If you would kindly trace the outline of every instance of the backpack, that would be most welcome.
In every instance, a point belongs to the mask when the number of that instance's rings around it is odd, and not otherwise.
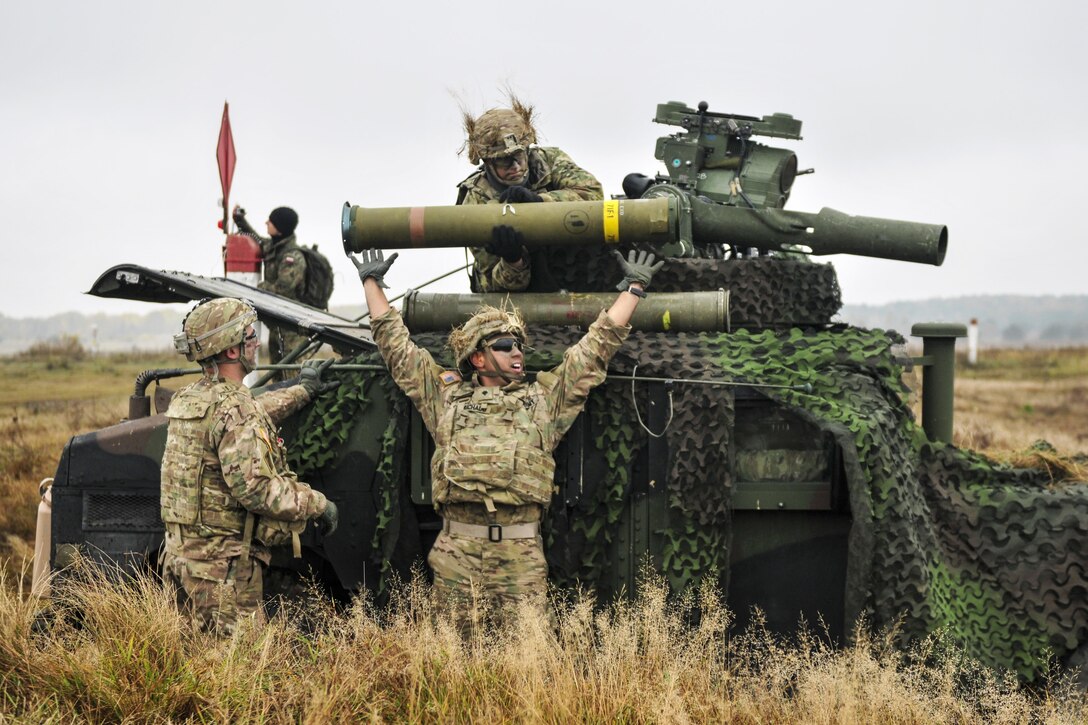
[[[333,271],[330,263],[326,257],[318,251],[317,245],[307,247],[299,244],[298,249],[302,252],[306,262],[306,268],[304,284],[300,299],[303,303],[319,309],[326,309],[333,289]]]

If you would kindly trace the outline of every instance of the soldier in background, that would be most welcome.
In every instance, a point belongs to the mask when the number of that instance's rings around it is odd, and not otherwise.
[[[339,515],[335,504],[303,482],[288,468],[285,449],[274,422],[282,420],[339,382],[322,382],[321,375],[329,363],[309,362],[302,370],[300,384],[263,394],[258,402],[241,381],[253,369],[252,358],[258,344],[253,326],[258,316],[250,304],[241,299],[221,298],[199,303],[184,319],[182,332],[175,337],[175,349],[203,366],[204,377],[174,394],[167,412],[168,430],[161,472],[161,516],[166,528],[163,574],[200,629],[230,636],[241,617],[262,617],[263,569],[271,559],[269,547],[292,542],[298,553],[298,536],[308,520],[319,519],[325,536],[335,531]]]
[[[547,571],[539,525],[552,497],[555,463],[552,453],[585,404],[591,390],[605,379],[609,361],[629,334],[628,323],[653,274],[663,265],[646,252],[632,253],[626,261],[616,252],[625,276],[618,288],[623,290],[609,309],[602,312],[581,340],[566,351],[562,364],[527,383],[523,365],[527,334],[519,312],[485,307],[449,335],[449,342],[458,370],[442,370],[427,351],[414,345],[398,312],[391,308],[383,291],[383,278],[397,254],[385,260],[379,250],[363,250],[361,261],[352,256],[364,288],[374,339],[396,383],[415,404],[437,447],[431,464],[433,501],[444,526],[427,559],[433,571],[436,600],[451,610],[454,620],[467,634],[482,610],[505,616],[521,601],[544,613]]]
[[[558,148],[536,146],[536,132],[533,126],[534,108],[523,104],[511,94],[509,99],[512,108],[494,108],[474,119],[468,112],[463,113],[466,138],[463,150],[467,150],[470,162],[480,167],[459,185],[457,204],[517,203],[591,200],[603,200],[603,189],[599,181]],[[533,274],[546,275],[546,257],[542,254],[529,255],[523,245],[521,234],[509,226],[497,225],[493,230],[493,241],[484,248],[471,248],[475,261],[472,278],[472,289],[477,292],[522,291],[528,287]]]
[[[303,294],[306,281],[307,261],[297,242],[295,231],[299,221],[297,213],[289,207],[276,207],[269,215],[266,225],[268,237],[261,237],[247,221],[245,210],[236,205],[232,212],[232,218],[242,232],[251,236],[260,243],[263,266],[263,280],[258,284],[258,288],[304,303]],[[278,363],[290,352],[307,340],[306,336],[292,329],[272,327],[269,336],[269,359],[272,364]],[[285,373],[280,379],[288,377]]]

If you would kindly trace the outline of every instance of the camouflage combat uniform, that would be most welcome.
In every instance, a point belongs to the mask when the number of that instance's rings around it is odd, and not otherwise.
[[[254,229],[243,216],[235,219],[241,231],[257,240],[260,244],[263,264],[263,280],[258,284],[258,288],[296,301],[302,301],[306,276],[306,259],[304,254],[299,250],[296,235],[292,234],[276,240],[258,235]],[[305,335],[299,333],[292,328],[271,327],[269,338],[269,353],[270,363],[275,364],[308,339]],[[291,376],[287,373],[282,373],[281,380]]]
[[[270,546],[286,543],[304,529],[307,520],[318,516],[326,509],[326,497],[298,480],[287,465],[286,452],[273,421],[282,420],[306,404],[311,396],[299,385],[253,397],[247,388],[229,381],[205,377],[175,394],[166,414],[169,424],[161,476],[161,514],[167,530],[162,570],[201,629],[230,635],[241,616],[261,617],[260,603],[263,589],[262,566],[270,563]]]
[[[555,147],[531,147],[528,152],[529,176],[525,186],[541,195],[544,202],[563,201],[594,201],[603,199],[603,187],[594,176],[577,165],[566,153]],[[529,285],[534,261],[540,266],[539,255],[534,254],[525,266],[519,269],[481,248],[471,248],[474,257],[473,284],[474,292],[524,291]],[[482,164],[473,174],[459,184],[458,204],[479,204],[496,203],[505,187],[496,188],[489,179],[485,168]]]
[[[480,608],[472,606],[473,595],[500,614],[522,600],[543,611],[547,569],[538,525],[553,493],[555,462],[551,454],[582,409],[592,388],[604,381],[609,362],[631,328],[617,325],[603,311],[581,340],[566,351],[563,362],[551,371],[539,373],[534,383],[513,382],[503,387],[487,387],[463,380],[457,372],[440,369],[427,351],[413,344],[398,312],[394,308],[371,321],[374,338],[396,382],[414,403],[437,446],[431,465],[433,501],[445,524],[429,556],[438,601],[449,607],[464,632],[475,619]],[[501,536],[506,526],[521,524],[518,539]],[[473,525],[474,531],[455,531],[463,524]]]

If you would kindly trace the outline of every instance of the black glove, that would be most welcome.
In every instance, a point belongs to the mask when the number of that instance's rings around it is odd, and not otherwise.
[[[337,529],[339,521],[339,515],[337,505],[332,501],[327,499],[327,505],[325,510],[315,522],[315,527],[322,536],[329,536]]]
[[[326,360],[309,360],[304,363],[300,371],[299,382],[306,390],[312,399],[339,386],[340,380],[322,380],[323,373],[336,361],[333,357]]]
[[[639,282],[644,288],[648,287],[653,275],[665,265],[665,259],[654,264],[654,254],[644,251],[631,250],[626,261],[618,250],[613,250],[614,255],[618,261],[625,276],[622,282],[617,285],[617,290],[626,291],[632,283]]]
[[[373,278],[381,288],[389,288],[384,282],[384,275],[389,269],[394,260],[400,255],[396,252],[385,260],[381,249],[365,249],[360,252],[361,261],[351,254],[347,255],[356,267],[361,282],[365,282],[366,278]]]
[[[522,260],[524,256],[524,235],[512,227],[505,225],[495,225],[492,230],[492,241],[485,246],[486,251],[500,257],[505,261],[512,264]]]
[[[543,200],[541,195],[523,186],[513,186],[504,190],[499,197],[499,201],[503,203],[521,203],[542,202]]]
[[[245,209],[240,207],[241,206],[236,206],[232,212],[232,218],[236,223],[240,221],[245,219],[246,215]]]

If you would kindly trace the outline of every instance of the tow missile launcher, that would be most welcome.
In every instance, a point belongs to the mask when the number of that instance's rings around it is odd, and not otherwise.
[[[915,423],[902,375],[911,364],[897,332],[854,328],[835,319],[842,304],[835,268],[812,257],[845,252],[940,266],[949,242],[945,226],[848,216],[828,209],[812,215],[783,209],[801,171],[793,151],[759,144],[756,137],[799,141],[802,122],[785,114],[757,117],[718,113],[673,102],[658,106],[654,121],[681,129],[658,140],[655,151],[666,173],[626,177],[623,197],[602,202],[370,209],[345,205],[342,215],[344,249],[480,245],[497,222],[518,227],[535,251],[529,294],[508,295],[528,316],[534,350],[525,359],[530,371],[553,367],[593,314],[613,299],[620,270],[611,253],[619,245],[652,248],[671,257],[640,306],[633,331],[556,453],[556,492],[543,529],[551,577],[558,586],[591,586],[603,599],[636,591],[640,565],[647,561],[678,591],[709,577],[719,583],[741,625],[758,605],[770,630],[788,632],[802,618],[823,623],[830,638],[845,642],[860,617],[879,628],[898,622],[908,639],[945,627],[976,658],[1035,680],[1047,671],[1048,658],[1088,661],[1088,603],[1082,547],[1088,536],[1088,485],[1052,482],[1045,470],[1010,470],[950,445],[951,400],[923,394],[923,404],[946,406],[930,430]],[[287,422],[283,430],[296,472],[339,503],[342,525],[330,538],[305,532],[302,565],[285,552],[275,555],[270,583],[309,573],[341,594],[368,588],[381,600],[393,579],[424,559],[441,526],[431,506],[431,440],[414,408],[392,383],[363,325],[234,282],[126,265],[107,270],[91,289],[94,294],[164,302],[195,300],[208,295],[249,297],[264,321],[294,327],[345,355],[342,385]],[[158,414],[71,439],[55,475],[52,562],[57,567],[79,551],[126,566],[153,566],[162,536],[158,515],[158,471],[166,425]],[[415,340],[449,366],[445,335],[485,298],[412,292],[402,304]],[[921,364],[951,360],[958,325],[916,326],[929,339]],[[937,377],[951,390],[950,368]],[[155,394],[160,414],[169,392]]]

